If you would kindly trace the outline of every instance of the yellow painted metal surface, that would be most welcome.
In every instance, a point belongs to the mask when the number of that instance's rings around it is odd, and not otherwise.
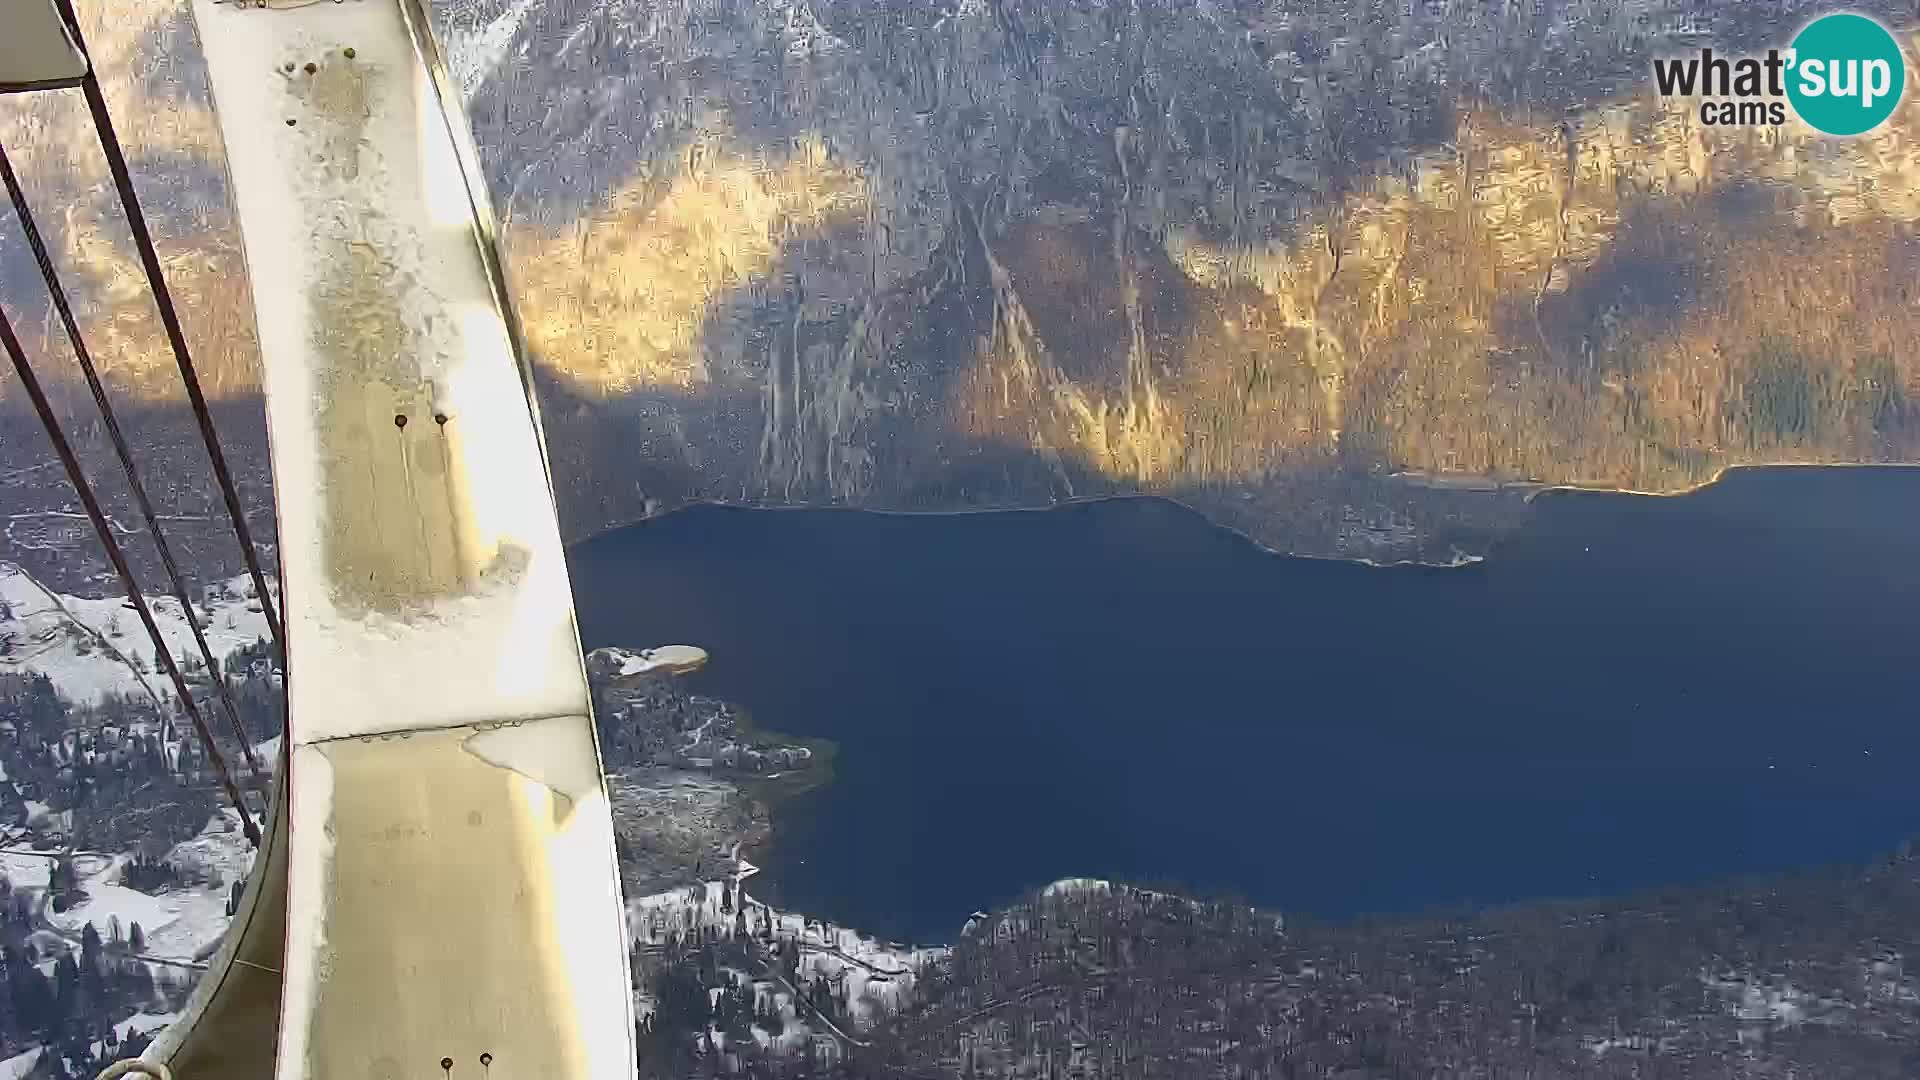
[[[415,0],[373,0],[267,8],[194,0],[246,250],[261,340],[282,548],[290,718],[284,841],[284,949],[278,967],[278,1022],[272,1061],[254,1057],[266,987],[232,970],[170,1045],[183,1077],[386,1078],[631,1078],[635,1058],[621,895],[570,594],[534,412],[489,253],[484,194]]]
[[[297,741],[504,719],[583,714],[588,704],[564,561],[542,450],[519,359],[475,223],[485,200],[460,148],[458,115],[424,65],[402,0],[371,0],[276,9],[194,0],[243,238],[261,341],[293,659]]]
[[[314,939],[321,943],[302,1070],[283,1060],[281,1076],[398,1078],[441,1075],[440,1062],[451,1059],[455,1076],[483,1077],[483,1054],[495,1077],[631,1076],[620,1032],[630,1013],[625,994],[608,992],[624,975],[618,918],[591,901],[605,895],[606,809],[583,717],[533,721],[515,730],[446,729],[413,734],[336,740],[295,751],[294,774],[329,778],[331,850]],[[525,743],[492,753],[487,741],[505,736]],[[578,1036],[598,1030],[599,1042]]]

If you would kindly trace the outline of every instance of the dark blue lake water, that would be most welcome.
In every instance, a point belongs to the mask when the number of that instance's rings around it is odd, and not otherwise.
[[[1326,916],[1595,893],[1868,857],[1920,832],[1920,470],[1747,471],[1683,499],[1560,493],[1538,500],[1532,522],[1485,563],[1461,570],[1382,568],[1276,557],[1168,502],[1130,499],[1040,512],[946,516],[698,508],[587,541],[571,553],[586,646],[696,643],[714,657],[691,688],[744,704],[764,727],[840,742],[836,782],[778,807],[763,893],[788,906],[900,939],[948,940],[969,912],[1066,875],[1172,882]]]

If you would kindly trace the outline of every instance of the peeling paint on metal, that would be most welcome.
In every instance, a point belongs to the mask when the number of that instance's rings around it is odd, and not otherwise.
[[[554,860],[553,841],[565,827],[548,787],[465,750],[472,730],[450,729],[404,737],[339,740],[300,750],[324,758],[335,780],[328,825],[334,840],[316,938],[325,943],[314,977],[313,1027],[305,1049],[308,1077],[375,1076],[396,1063],[436,1063],[444,1053],[468,1061],[489,1048],[509,1047],[525,1076],[585,1076],[577,1048],[555,1034],[577,1029],[575,988],[568,972],[540,961],[556,921],[582,915],[572,894],[582,883],[565,880]],[[477,812],[490,823],[485,844],[467,839],[469,816]],[[397,1075],[423,1075],[429,1070],[416,1067]]]
[[[345,58],[341,49],[295,50],[283,55],[279,81],[297,153],[287,156],[287,187],[300,199],[321,273],[308,291],[309,324],[316,360],[314,393],[321,447],[324,544],[334,602],[349,614],[379,611],[399,616],[476,587],[481,572],[469,524],[461,520],[446,426],[430,422],[439,396],[435,384],[458,340],[443,301],[420,281],[424,245],[414,226],[394,218],[380,202],[393,170],[366,129],[378,109],[401,107],[380,99],[391,81],[378,61]]]
[[[195,0],[223,131],[228,133],[230,167],[259,317],[285,572],[292,601],[287,635],[308,687],[323,686],[326,706],[293,733],[296,741],[334,738],[393,726],[395,713],[422,727],[586,711],[564,561],[543,460],[515,356],[480,253],[459,159],[394,0],[264,11]]]
[[[286,956],[277,1077],[437,1076],[443,1056],[467,1063],[488,1051],[515,1076],[631,1080],[635,1061],[619,885],[562,550],[530,403],[480,249],[457,153],[410,32],[423,19],[412,0],[249,9],[215,0],[193,0],[228,155],[259,321],[288,607],[290,791]]]

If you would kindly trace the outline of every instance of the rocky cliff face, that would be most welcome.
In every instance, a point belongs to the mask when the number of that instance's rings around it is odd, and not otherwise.
[[[1142,490],[1182,495],[1289,551],[1434,556],[1448,516],[1497,529],[1511,509],[1481,494],[1435,498],[1382,478],[1405,471],[1663,489],[1699,482],[1730,462],[1894,459],[1920,454],[1909,279],[1920,193],[1910,107],[1873,137],[1841,142],[1802,128],[1714,129],[1644,85],[1649,57],[1684,40],[1752,46],[1789,38],[1800,16],[1728,5],[1635,3],[1356,5],[1338,16],[1291,4],[967,2],[907,10],[865,3],[446,6],[455,39],[509,41],[469,68],[475,123],[511,221],[512,258],[543,364],[574,525],[583,529],[687,498],[838,502],[932,509]]]
[[[944,509],[1139,491],[1176,495],[1286,551],[1380,558],[1436,558],[1483,546],[1521,511],[1498,484],[1523,480],[1672,490],[1736,462],[1911,459],[1920,454],[1920,376],[1911,293],[1920,180],[1912,103],[1873,136],[1835,141],[1799,126],[1715,129],[1646,85],[1651,56],[1689,44],[1751,49],[1784,42],[1813,8],[1660,0],[1299,4],[1257,0],[966,0],[903,6],[863,0],[447,1],[436,4],[506,223],[510,269],[536,357],[567,527],[577,535],[695,498]],[[242,400],[250,358],[244,311],[215,285],[238,272],[189,29],[169,2],[98,31],[161,75],[119,87],[122,113],[164,110],[137,138],[144,175],[177,187],[188,210],[165,221],[208,348]],[[112,291],[127,276],[110,218],[83,202],[60,236],[119,338],[115,370],[130,392],[166,399],[164,354],[135,301]],[[47,151],[30,164],[44,190],[78,191],[98,169]]]

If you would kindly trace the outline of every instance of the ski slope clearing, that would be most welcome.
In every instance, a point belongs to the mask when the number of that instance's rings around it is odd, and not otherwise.
[[[64,696],[79,704],[92,704],[111,694],[157,697],[171,686],[138,615],[122,596],[92,599],[52,592],[13,563],[0,562],[0,672],[44,673]],[[263,611],[249,580],[244,575],[200,589],[193,612],[218,660],[269,634]],[[171,595],[148,595],[148,603],[170,651],[181,661],[199,655],[186,615]]]
[[[107,940],[116,919],[123,935],[130,934],[132,925],[139,922],[145,937],[144,958],[184,965],[203,961],[217,946],[228,925],[227,902],[232,881],[243,880],[251,864],[252,854],[232,809],[222,809],[199,835],[172,848],[165,859],[200,882],[150,894],[119,884],[120,872],[132,856],[78,856],[75,861],[84,898],[62,912],[44,911],[46,926],[76,944],[89,922]],[[39,878],[15,879],[16,888],[29,885],[45,888],[48,860],[42,859]],[[13,856],[6,862],[11,877],[12,869]]]

